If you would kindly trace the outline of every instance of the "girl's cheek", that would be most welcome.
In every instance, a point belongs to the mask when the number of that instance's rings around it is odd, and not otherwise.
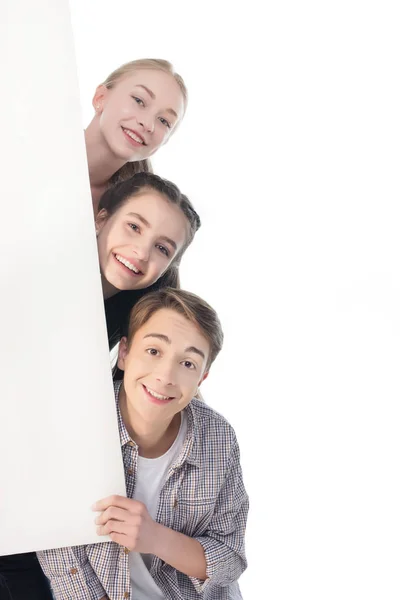
[[[159,137],[158,144],[161,145],[165,142],[167,141],[168,137],[168,132],[162,132],[160,136]]]

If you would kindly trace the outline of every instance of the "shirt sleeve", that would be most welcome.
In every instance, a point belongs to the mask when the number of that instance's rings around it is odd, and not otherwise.
[[[61,548],[36,552],[41,566],[46,576],[50,581],[53,593],[56,600],[68,600],[73,597],[76,600],[100,600],[107,595],[88,560],[86,552],[85,546],[70,547]]]
[[[209,585],[229,586],[237,580],[247,567],[244,540],[249,505],[248,496],[244,486],[240,461],[240,454],[238,444],[235,438],[232,448],[227,474],[223,485],[219,493],[213,516],[208,529],[204,535],[195,538],[203,547],[207,566],[206,573],[208,578],[204,581],[191,577],[190,578],[197,592],[202,594]]]

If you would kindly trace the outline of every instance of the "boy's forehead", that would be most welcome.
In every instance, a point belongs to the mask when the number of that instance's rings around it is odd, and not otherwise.
[[[156,311],[145,324],[137,330],[135,337],[140,338],[153,335],[151,334],[165,335],[169,340],[172,345],[184,345],[187,347],[194,346],[202,350],[208,356],[210,349],[210,344],[198,325],[188,319],[184,316],[174,310],[163,308]]]

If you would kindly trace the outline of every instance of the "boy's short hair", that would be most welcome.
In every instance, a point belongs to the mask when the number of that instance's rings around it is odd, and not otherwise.
[[[150,319],[155,312],[164,308],[173,310],[180,314],[196,325],[201,332],[208,341],[210,345],[210,352],[206,367],[207,371],[222,348],[223,340],[223,332],[219,318],[215,310],[201,298],[194,294],[180,289],[165,288],[160,290],[155,291],[145,294],[136,304],[133,308],[130,315],[127,339],[129,347],[136,331],[137,331]]]

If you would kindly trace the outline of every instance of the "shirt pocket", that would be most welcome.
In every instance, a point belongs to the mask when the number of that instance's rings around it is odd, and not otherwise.
[[[184,495],[178,495],[174,508],[174,524],[173,528],[177,531],[193,537],[203,535],[207,530],[214,513],[215,505],[215,497],[196,497]]]

